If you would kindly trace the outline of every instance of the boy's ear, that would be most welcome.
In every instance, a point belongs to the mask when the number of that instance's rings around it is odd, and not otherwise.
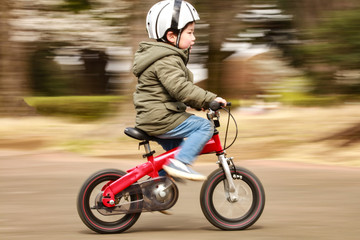
[[[177,36],[178,35],[171,31],[168,31],[166,35],[168,41],[172,44],[176,44]]]

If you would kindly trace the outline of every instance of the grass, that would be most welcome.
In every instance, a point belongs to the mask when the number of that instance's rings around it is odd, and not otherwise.
[[[88,121],[97,120],[103,118],[107,116],[111,113],[117,110],[117,106],[123,101],[124,101],[125,97],[119,96],[68,96],[50,97],[47,96],[43,97],[28,97],[24,100],[31,106],[35,108],[37,112],[41,115],[48,116],[53,116],[66,117],[78,120],[84,121]]]

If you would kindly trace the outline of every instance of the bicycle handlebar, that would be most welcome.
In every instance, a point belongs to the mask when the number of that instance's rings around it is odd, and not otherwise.
[[[216,101],[212,101],[211,103],[210,101],[209,107],[211,110],[216,111],[220,109],[222,109],[220,108],[224,105],[223,104]],[[227,102],[226,106],[231,106],[231,102]]]

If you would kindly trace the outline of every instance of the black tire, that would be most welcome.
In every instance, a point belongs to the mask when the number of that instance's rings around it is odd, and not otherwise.
[[[93,207],[95,204],[95,200],[96,196],[101,193],[103,187],[110,182],[116,180],[121,177],[125,175],[126,173],[122,171],[114,169],[107,169],[98,172],[89,177],[85,182],[82,187],[79,193],[77,201],[77,207],[78,213],[80,217],[84,224],[92,230],[99,233],[119,233],[124,231],[130,228],[138,219],[141,213],[142,212],[106,216],[99,213],[97,209]],[[142,199],[141,189],[140,191],[135,191],[141,193],[131,193],[130,197],[131,201],[136,200]],[[141,208],[143,206],[132,206],[131,203],[131,207],[137,207]],[[102,207],[106,209],[105,205]],[[126,192],[126,188],[123,192]]]
[[[226,178],[223,169],[220,168],[211,173],[208,178],[204,183],[201,190],[200,201],[202,210],[208,221],[216,227],[225,230],[242,230],[247,228],[254,224],[262,214],[265,203],[265,193],[262,185],[258,178],[252,173],[244,168],[236,167],[236,170],[231,170],[232,176],[235,176],[234,183],[239,195],[239,200],[233,203],[227,200],[224,190],[224,186]]]

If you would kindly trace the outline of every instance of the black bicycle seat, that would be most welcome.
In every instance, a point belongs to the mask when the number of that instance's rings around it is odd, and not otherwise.
[[[153,137],[150,136],[145,132],[137,128],[127,127],[124,131],[124,133],[128,136],[138,140],[144,140],[148,141],[153,140]]]

